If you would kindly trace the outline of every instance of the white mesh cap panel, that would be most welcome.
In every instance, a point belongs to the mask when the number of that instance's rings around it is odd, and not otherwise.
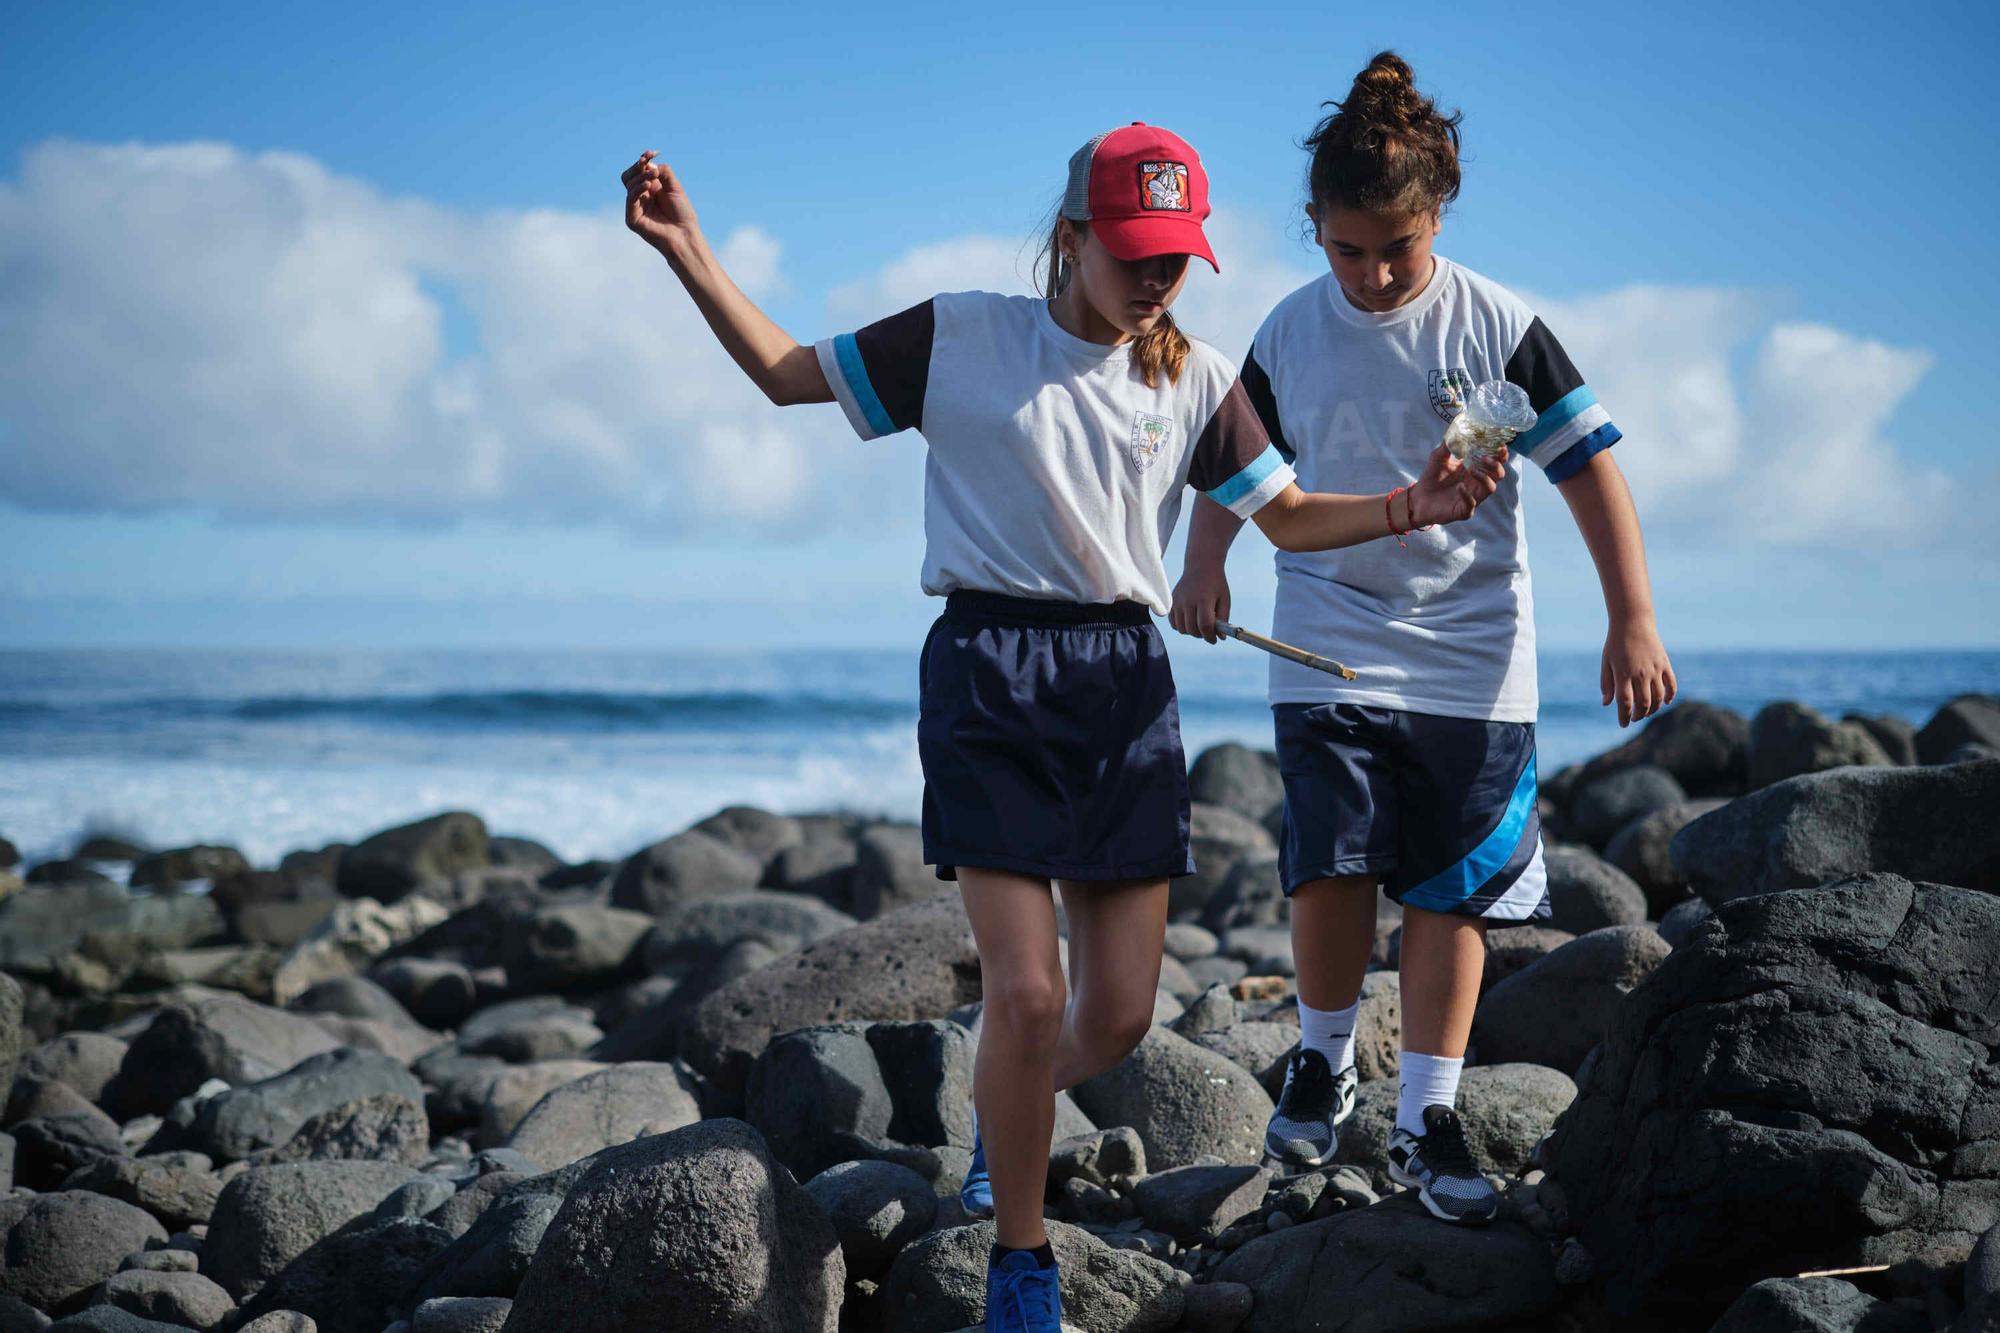
[[[1072,220],[1090,220],[1089,187],[1092,163],[1098,147],[1114,131],[1108,130],[1093,137],[1075,152],[1069,160],[1067,185],[1060,209],[1060,216]]]

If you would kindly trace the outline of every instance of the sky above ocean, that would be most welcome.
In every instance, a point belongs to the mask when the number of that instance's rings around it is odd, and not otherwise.
[[[1324,268],[1298,229],[1304,133],[1375,49],[1399,49],[1426,90],[1465,112],[1466,182],[1438,248],[1530,297],[1612,412],[1645,527],[1668,647],[1987,647],[2000,641],[2000,552],[1983,511],[1999,475],[1984,422],[2000,364],[1991,159],[2000,117],[1986,69],[2000,22],[1992,6],[1702,5],[1592,11],[1548,3],[1413,9],[1034,6],[993,13],[937,6],[529,7],[25,4],[0,16],[0,645],[901,647],[921,634],[921,440],[856,445],[832,408],[773,410],[720,355],[660,261],[621,228],[617,171],[648,146],[676,165],[739,281],[802,340],[852,327],[942,289],[1020,290],[1069,151],[1094,131],[1137,118],[1169,125],[1199,147],[1214,181],[1219,276],[1197,273],[1177,313],[1234,358],[1271,303]],[[1603,633],[1596,578],[1558,496],[1525,477],[1542,640],[1587,651]],[[1271,564],[1254,537],[1232,559],[1240,621],[1268,616]]]

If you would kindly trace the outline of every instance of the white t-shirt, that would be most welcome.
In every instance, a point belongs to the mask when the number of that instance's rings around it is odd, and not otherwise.
[[[1137,601],[1164,615],[1171,597],[1162,556],[1189,484],[1246,518],[1291,484],[1293,471],[1271,443],[1229,360],[1195,339],[1179,380],[1148,388],[1131,359],[1132,345],[1104,346],[1077,338],[1058,327],[1043,300],[969,292],[943,295],[859,330],[815,345],[828,382],[858,435],[868,440],[915,426],[929,444],[926,478],[924,591],[937,596],[961,589],[1088,603]]]
[[[1337,659],[1359,672],[1347,682],[1274,657],[1269,671],[1272,704],[1346,702],[1464,718],[1532,722],[1538,709],[1532,594],[1520,493],[1522,460],[1534,461],[1553,482],[1565,480],[1621,436],[1554,337],[1520,298],[1478,274],[1437,256],[1431,280],[1411,303],[1379,315],[1353,307],[1330,272],[1284,298],[1260,327],[1243,370],[1243,384],[1276,446],[1294,460],[1300,486],[1309,491],[1377,493],[1413,483],[1456,410],[1451,389],[1502,378],[1524,387],[1540,419],[1515,442],[1508,474],[1470,520],[1407,536],[1407,550],[1390,538],[1320,553],[1279,553],[1273,636]]]

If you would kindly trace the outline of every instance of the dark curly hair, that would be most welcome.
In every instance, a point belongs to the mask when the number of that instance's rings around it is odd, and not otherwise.
[[[1395,217],[1440,211],[1457,197],[1460,187],[1460,112],[1441,113],[1433,100],[1417,92],[1411,67],[1393,51],[1382,51],[1356,76],[1345,100],[1321,104],[1332,108],[1302,145],[1312,154],[1308,175],[1308,198],[1314,214],[1330,208],[1363,210]]]

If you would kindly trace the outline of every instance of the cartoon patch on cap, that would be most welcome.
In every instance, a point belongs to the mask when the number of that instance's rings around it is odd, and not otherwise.
[[[1188,192],[1188,167],[1181,162],[1142,162],[1140,166],[1141,206],[1148,211],[1191,211]]]

